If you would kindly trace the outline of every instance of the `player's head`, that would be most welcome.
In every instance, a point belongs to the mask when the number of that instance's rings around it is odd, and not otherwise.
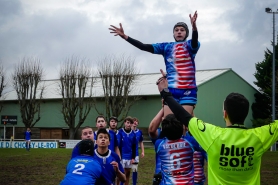
[[[125,118],[124,121],[124,126],[126,130],[130,130],[133,123],[133,118],[129,116]]]
[[[79,148],[79,153],[82,155],[92,155],[93,157],[94,153],[94,145],[93,141],[89,139],[84,139],[86,140],[82,140],[79,144],[78,146]]]
[[[226,98],[224,102],[223,111],[225,121],[229,120],[231,124],[244,124],[245,118],[247,117],[249,109],[249,102],[242,94],[236,93],[230,93]]]
[[[86,126],[82,129],[81,134],[81,139],[84,140],[89,139],[93,141],[94,141],[94,136],[93,129],[91,127],[87,126]]]
[[[27,131],[30,131],[30,128],[28,126]]]
[[[139,124],[139,120],[135,117],[133,117],[133,128],[137,128]]]
[[[117,128],[118,121],[117,117],[113,116],[109,118],[109,128],[113,130],[116,130]]]
[[[179,22],[175,24],[173,30],[173,34],[174,38],[177,42],[180,41],[185,41],[189,34],[189,30],[187,24],[183,22]]]
[[[96,122],[96,126],[98,129],[102,128],[106,128],[107,124],[106,123],[105,117],[103,115],[99,115],[98,117],[97,115]]]
[[[183,124],[182,124],[178,121],[174,115],[175,114],[168,114],[164,119],[162,122],[162,130],[164,134],[165,137],[170,140],[176,140],[181,138],[183,134]]]
[[[99,148],[100,147],[108,147],[108,146],[110,143],[110,135],[108,131],[106,131],[108,130],[104,128],[100,128],[97,132],[97,138],[96,142]]]

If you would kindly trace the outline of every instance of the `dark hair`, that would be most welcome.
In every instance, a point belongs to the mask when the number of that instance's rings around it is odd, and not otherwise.
[[[174,115],[175,114],[170,114],[166,116],[162,122],[162,131],[165,137],[170,140],[176,140],[181,138],[183,134],[183,125],[178,121]]]
[[[247,115],[248,115],[249,107],[249,102],[242,94],[236,93],[230,93],[226,98],[224,102],[224,110],[226,111],[230,121],[233,124],[244,124],[244,121]]]
[[[78,146],[79,148],[79,153],[82,154],[90,155],[93,156],[94,154],[94,145],[93,141],[89,139],[87,139],[80,141],[80,142]]]
[[[185,41],[186,39],[187,38],[189,34],[189,30],[187,24],[183,22],[179,22],[175,24],[173,28],[173,33],[176,27],[184,27],[186,31],[186,35],[184,39]]]
[[[82,128],[82,132],[84,129],[88,129],[88,128],[92,129],[92,127],[88,126],[86,126]]]
[[[118,121],[117,117],[113,116],[109,118],[109,124],[111,120],[115,120],[117,123]]]
[[[124,121],[124,122],[129,121],[132,125],[133,123],[133,118],[129,116],[125,118]]]
[[[106,128],[100,128],[97,132],[96,140],[97,139],[98,139],[99,134],[104,134],[108,135],[109,140],[110,142],[111,137],[110,139],[110,135]]]
[[[98,118],[103,118],[106,123],[106,120],[104,116],[102,115],[100,115],[96,117],[95,122],[97,122]]]
[[[133,117],[133,121],[137,121],[138,123],[139,126],[139,120],[135,117]]]

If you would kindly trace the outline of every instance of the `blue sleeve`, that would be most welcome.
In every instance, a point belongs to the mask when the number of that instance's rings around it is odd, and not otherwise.
[[[143,134],[141,130],[140,131],[139,143],[140,142],[144,141],[143,140]]]
[[[155,143],[155,151],[157,154],[158,150],[160,143],[164,140],[162,139],[157,139]]]
[[[119,146],[118,143],[117,135],[114,133],[114,147],[118,147]]]
[[[188,49],[190,54],[192,58],[196,58],[195,57],[200,47],[200,42],[198,42],[198,46],[196,48],[192,48],[191,44],[191,40],[188,40],[187,43],[187,48],[188,46],[187,50]]]
[[[78,143],[73,149],[71,157],[71,159],[74,158],[79,155],[79,150]]]
[[[157,44],[152,44],[152,45],[154,49],[154,54],[159,54],[163,55],[165,50],[165,47],[167,43],[155,43]]]

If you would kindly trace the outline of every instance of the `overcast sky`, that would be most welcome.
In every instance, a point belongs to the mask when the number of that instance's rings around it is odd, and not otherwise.
[[[119,37],[112,36],[108,29],[110,24],[117,25],[121,22],[126,34],[144,43],[153,43],[173,41],[172,30],[175,23],[182,21],[187,23],[191,29],[189,14],[197,10],[198,14],[197,24],[201,46],[195,60],[197,70],[231,68],[239,75],[253,86],[255,68],[255,64],[264,60],[264,51],[268,48],[272,51],[271,41],[273,37],[272,24],[272,14],[265,13],[265,8],[269,7],[274,10],[278,10],[278,0],[235,0],[229,1],[215,0],[112,0],[0,0],[0,58],[9,76],[14,66],[23,56],[36,56],[41,60],[45,73],[45,79],[54,79],[58,78],[60,64],[68,57],[75,55],[88,58],[94,67],[99,59],[111,54],[125,54],[135,57],[137,66],[141,73],[157,73],[160,68],[165,69],[162,56],[148,53],[134,47]],[[189,37],[191,38],[191,31]]]

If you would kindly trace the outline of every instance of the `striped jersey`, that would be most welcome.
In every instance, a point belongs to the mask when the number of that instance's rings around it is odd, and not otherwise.
[[[199,41],[198,43],[198,47],[193,49],[191,46],[191,40],[180,42],[169,42],[153,44],[152,45],[154,49],[154,53],[163,55],[165,64],[166,66],[168,85],[169,88],[186,89],[192,89],[197,87],[196,84],[195,72],[196,73],[195,63],[194,59],[196,54],[199,49],[200,45]]]
[[[182,138],[172,141],[174,140],[169,140],[166,138],[157,140],[155,144],[155,149],[157,154],[161,161],[161,168],[162,178],[161,185],[179,185],[183,184],[192,185],[194,184],[194,178],[193,157],[193,153],[194,151],[191,145],[186,139],[182,137]]]

